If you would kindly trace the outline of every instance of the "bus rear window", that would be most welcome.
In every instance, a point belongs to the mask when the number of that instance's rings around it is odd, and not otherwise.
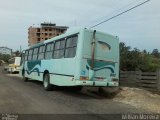
[[[102,41],[98,41],[99,44],[98,44],[102,50],[106,51],[110,51],[111,50],[111,46],[107,43]]]

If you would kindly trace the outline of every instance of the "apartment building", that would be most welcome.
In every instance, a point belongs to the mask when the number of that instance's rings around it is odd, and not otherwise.
[[[41,23],[40,27],[38,27],[30,26],[28,30],[28,46],[31,46],[42,41],[47,40],[56,36],[60,36],[58,35],[65,33],[68,28],[69,27],[63,26],[56,26],[56,24],[48,23]]]
[[[12,55],[12,49],[11,49],[7,47],[0,47],[0,54],[7,54],[5,55],[9,54],[7,55]]]

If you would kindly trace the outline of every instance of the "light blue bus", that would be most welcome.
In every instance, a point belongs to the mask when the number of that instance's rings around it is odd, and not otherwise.
[[[112,86],[119,86],[119,41],[118,37],[114,36],[94,30],[81,29],[73,32],[69,32],[64,34],[45,41],[37,44],[33,46],[26,50],[25,49],[24,59],[21,66],[21,74],[25,81],[29,80],[35,80],[42,81],[44,86],[45,90],[50,90],[58,86],[76,86],[80,89],[84,86],[93,86],[97,87]]]

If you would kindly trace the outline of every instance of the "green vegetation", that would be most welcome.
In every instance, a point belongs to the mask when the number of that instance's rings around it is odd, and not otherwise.
[[[12,57],[10,55],[0,54],[0,60],[3,60],[4,62],[8,62],[8,60]]]
[[[155,49],[150,53],[145,50],[141,51],[140,50],[136,48],[132,49],[131,48],[130,46],[126,46],[126,44],[122,42],[120,44],[120,69],[122,70],[126,70],[131,71],[131,70],[135,71],[133,70],[151,71],[156,71],[156,69],[160,68],[160,54],[158,50],[159,49]]]
[[[2,64],[2,61],[4,61],[5,62],[8,63],[8,60],[11,59],[12,57],[20,56],[21,55],[21,52],[17,50],[17,51],[16,51],[12,53],[12,56],[7,54],[2,54],[0,53],[0,64]],[[1,61],[1,60],[3,60]]]

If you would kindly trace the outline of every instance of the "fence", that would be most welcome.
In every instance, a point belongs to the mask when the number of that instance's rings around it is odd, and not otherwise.
[[[155,71],[157,72],[150,72],[134,71],[121,71],[120,74],[120,86],[133,87],[141,88],[151,91],[158,92],[156,91],[160,92],[160,70]]]

